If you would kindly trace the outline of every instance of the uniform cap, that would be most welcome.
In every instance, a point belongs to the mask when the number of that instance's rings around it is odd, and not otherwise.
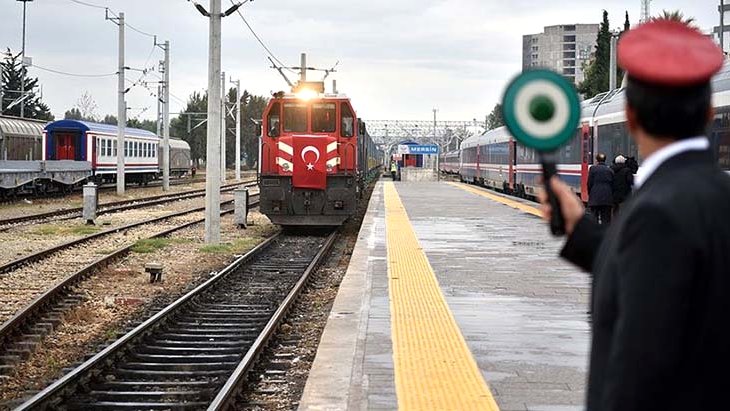
[[[667,86],[688,86],[700,84],[708,81],[722,68],[724,56],[719,47],[707,36],[681,22],[669,20],[656,20],[642,25],[626,33],[622,36],[618,46],[618,63],[632,78],[652,84]]]

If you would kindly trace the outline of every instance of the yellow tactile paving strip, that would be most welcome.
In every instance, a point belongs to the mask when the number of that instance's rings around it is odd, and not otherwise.
[[[490,193],[482,189],[476,188],[463,183],[459,183],[449,182],[450,185],[481,196],[488,198],[492,200],[533,215],[538,217],[542,217],[540,210],[534,207],[529,206],[519,202],[511,200],[505,197],[495,194]]]
[[[396,387],[399,410],[482,410],[487,411],[499,409],[458,327],[441,291],[433,270],[419,243],[399,195],[392,182],[384,184],[386,218],[388,271],[392,337]]]

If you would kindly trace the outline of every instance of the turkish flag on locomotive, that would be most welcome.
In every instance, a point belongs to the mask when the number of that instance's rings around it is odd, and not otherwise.
[[[294,188],[307,188],[312,189],[325,190],[327,185],[327,173],[326,169],[327,155],[327,147],[329,143],[336,141],[335,138],[330,137],[308,136],[293,136],[294,145],[292,184]]]

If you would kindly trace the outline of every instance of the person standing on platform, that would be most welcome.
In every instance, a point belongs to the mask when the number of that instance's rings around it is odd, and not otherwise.
[[[607,230],[584,216],[582,204],[566,185],[554,177],[550,183],[560,202],[568,239],[560,255],[593,274],[592,319],[592,339],[587,396],[587,411],[620,410],[719,410],[728,408],[727,381],[730,368],[730,220],[730,177],[720,169],[714,160],[705,130],[713,115],[710,79],[724,64],[723,54],[710,38],[682,23],[662,20],[644,24],[624,34],[618,45],[619,64],[627,72],[626,103],[627,125],[644,161],[635,179],[635,190],[612,225]],[[543,211],[546,219],[553,212],[543,195]]]
[[[609,224],[611,219],[611,211],[614,203],[613,198],[613,171],[605,164],[606,158],[605,154],[599,153],[596,157],[597,164],[590,166],[587,184],[589,196],[588,205],[599,224]]]
[[[392,181],[396,181],[398,170],[398,166],[396,161],[392,161],[391,163],[390,172],[391,170]]]
[[[634,178],[633,174],[626,164],[626,158],[620,154],[614,161],[614,165],[611,167],[614,174],[613,179],[613,196],[614,206],[613,211],[614,215],[617,214],[622,203],[627,199],[631,192],[633,184]]]

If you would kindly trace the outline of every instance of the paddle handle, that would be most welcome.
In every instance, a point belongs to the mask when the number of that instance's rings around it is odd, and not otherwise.
[[[555,236],[558,237],[565,235],[565,222],[562,213],[559,200],[553,191],[550,182],[551,178],[557,174],[557,169],[556,164],[552,161],[543,160],[542,164],[543,176],[545,188],[552,211],[551,215],[550,226],[551,233]]]

